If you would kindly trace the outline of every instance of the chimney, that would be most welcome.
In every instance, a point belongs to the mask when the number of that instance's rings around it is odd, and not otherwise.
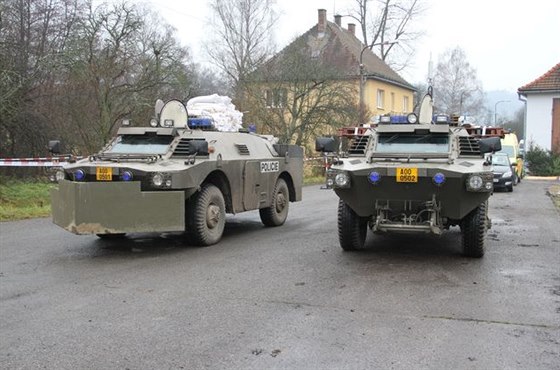
[[[325,33],[326,29],[326,10],[324,9],[318,9],[318,33]]]
[[[354,23],[348,23],[348,32],[349,32],[353,35],[355,36],[355,32],[356,26]]]
[[[336,16],[335,14],[334,20],[335,18],[335,22],[340,28],[341,26],[341,20],[342,16],[337,14]]]

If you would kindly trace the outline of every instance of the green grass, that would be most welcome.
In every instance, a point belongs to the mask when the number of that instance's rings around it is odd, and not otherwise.
[[[10,221],[31,218],[49,216],[51,211],[50,202],[50,196],[49,192],[54,184],[40,181],[24,181],[4,178],[0,178],[0,221]]]

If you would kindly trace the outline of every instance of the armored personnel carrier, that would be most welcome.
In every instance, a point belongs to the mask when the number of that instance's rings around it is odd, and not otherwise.
[[[115,137],[98,153],[66,166],[55,174],[58,185],[51,193],[53,222],[74,234],[96,234],[102,238],[114,237],[134,232],[153,232],[186,231],[194,244],[205,246],[217,243],[222,237],[226,215],[257,209],[265,226],[278,226],[284,223],[288,214],[289,202],[301,201],[303,176],[303,149],[297,146],[277,144],[275,138],[247,132],[222,132],[214,130],[211,120],[199,117],[189,118],[186,107],[181,101],[172,100],[156,106],[155,116],[146,127],[121,126]],[[61,146],[54,140],[50,145],[54,148]]]
[[[493,191],[493,175],[491,163],[483,154],[500,150],[500,137],[481,138],[472,136],[464,128],[452,123],[446,115],[433,115],[432,95],[430,90],[422,100],[418,114],[412,113],[406,116],[382,116],[379,123],[373,127],[357,127],[342,130],[341,137],[347,139],[347,146],[343,147],[343,141],[337,146],[334,138],[316,138],[316,150],[329,154],[331,165],[327,172],[326,185],[335,191],[339,198],[338,213],[338,234],[341,247],[345,250],[356,250],[364,247],[368,227],[375,233],[398,232],[440,234],[451,226],[457,225],[461,228],[463,252],[468,257],[483,257],[486,230],[491,226],[488,216],[488,199]]]

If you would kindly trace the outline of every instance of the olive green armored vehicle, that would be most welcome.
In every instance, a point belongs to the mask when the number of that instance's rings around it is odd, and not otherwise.
[[[347,138],[347,146],[343,145],[344,139],[336,146],[334,138],[316,138],[316,150],[329,154],[331,161],[326,180],[327,186],[333,189],[339,197],[338,216],[338,234],[341,247],[345,250],[356,250],[364,247],[368,227],[375,233],[403,232],[440,234],[451,226],[457,225],[461,228],[463,252],[468,257],[482,257],[484,253],[485,234],[490,225],[488,214],[488,199],[493,191],[493,175],[491,163],[483,154],[500,150],[500,139],[496,137],[478,138],[471,135],[463,128],[451,123],[447,116],[433,115],[431,90],[422,100],[419,111],[405,116],[382,116],[379,123],[371,127],[357,127],[342,130],[341,136]]]
[[[205,246],[217,243],[222,237],[227,213],[233,214],[258,209],[263,224],[267,226],[280,226],[287,218],[290,202],[300,201],[302,197],[303,167],[303,149],[297,146],[277,144],[275,138],[247,132],[222,132],[214,130],[211,120],[199,117],[189,118],[186,107],[181,101],[171,100],[155,110],[156,115],[146,127],[121,126],[115,137],[98,153],[66,166],[55,175],[58,185],[51,193],[53,222],[74,234],[96,234],[102,238],[121,236],[127,233],[185,231],[193,244]],[[49,144],[55,148],[61,145],[54,141]]]

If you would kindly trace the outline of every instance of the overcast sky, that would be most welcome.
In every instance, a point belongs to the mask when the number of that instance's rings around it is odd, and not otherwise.
[[[465,50],[469,62],[475,68],[485,90],[504,90],[515,92],[519,87],[532,81],[560,62],[560,0],[423,0],[427,8],[417,27],[426,33],[418,42],[414,65],[400,74],[411,83],[425,82],[431,54],[435,66],[440,55],[447,49],[459,46]],[[147,0],[155,10],[178,31],[177,37],[193,51],[197,62],[203,63],[205,56],[201,48],[208,30],[206,26],[209,13],[208,0]],[[277,7],[280,12],[280,21],[276,36],[279,50],[293,39],[315,25],[317,21],[317,9],[326,8],[328,21],[333,21],[334,12],[343,14],[356,0],[277,0]],[[341,23],[345,26],[353,20],[343,18]]]

